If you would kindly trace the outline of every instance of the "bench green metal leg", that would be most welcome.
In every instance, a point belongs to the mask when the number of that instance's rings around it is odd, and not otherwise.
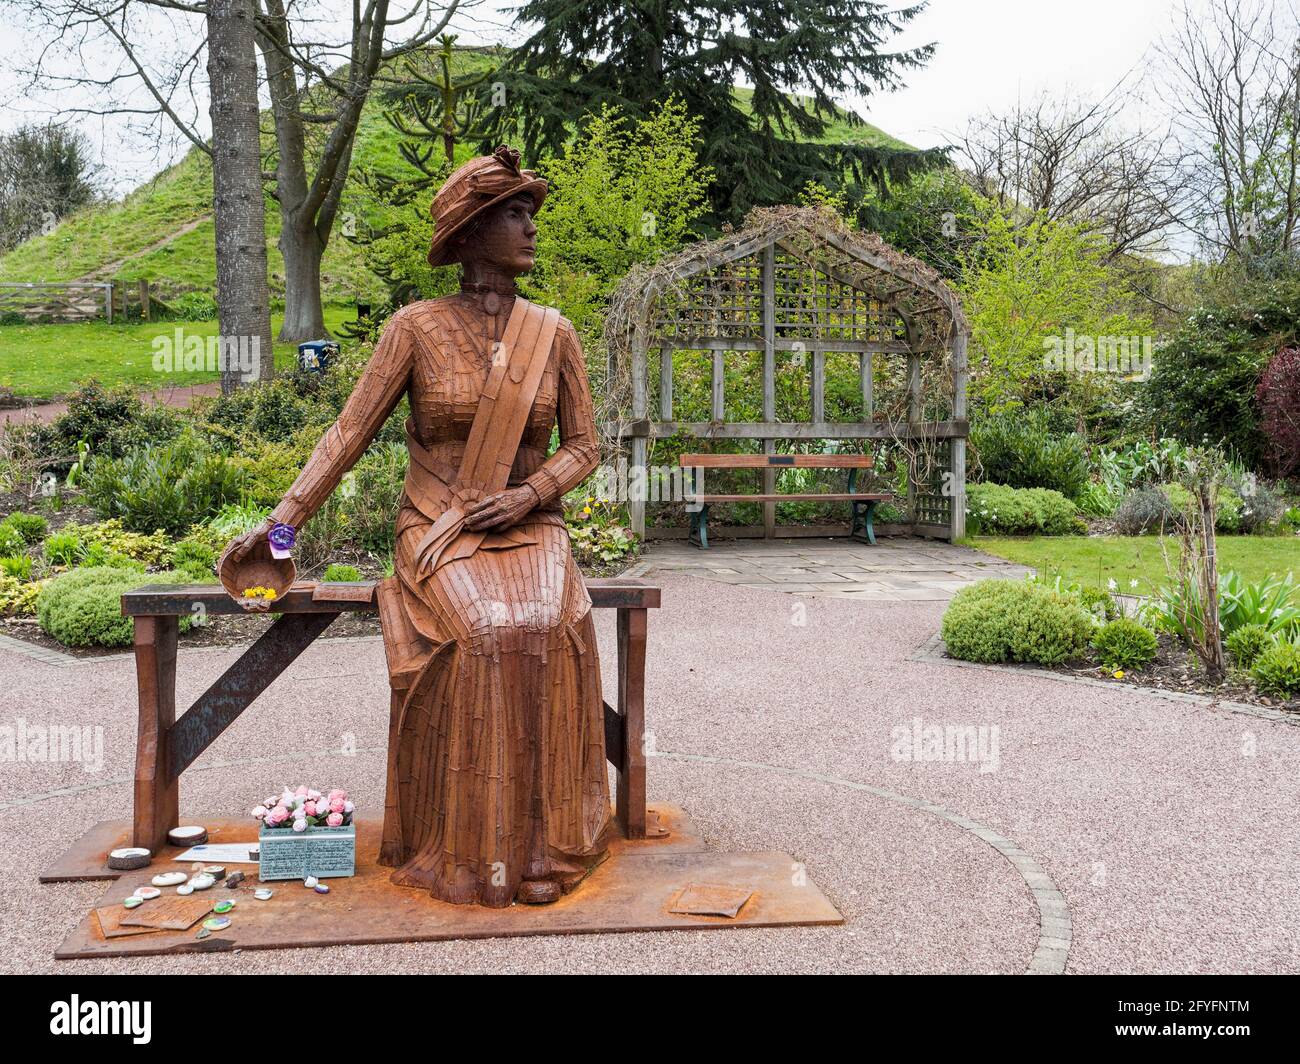
[[[863,539],[872,546],[876,544],[873,523],[874,511],[877,505],[876,500],[852,503],[853,513],[850,538]]]
[[[688,542],[702,549],[708,549],[707,530],[707,521],[709,508],[709,504],[702,504],[699,511],[691,514],[691,529]]]
[[[872,546],[876,543],[873,525],[873,518],[876,502],[873,500],[865,502],[851,502],[851,518],[850,538],[863,539]],[[852,494],[856,489],[858,468],[852,468],[849,473],[848,490]]]

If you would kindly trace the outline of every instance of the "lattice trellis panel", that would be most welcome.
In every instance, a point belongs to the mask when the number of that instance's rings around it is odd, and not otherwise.
[[[896,455],[900,468],[913,472],[906,502],[913,520],[924,526],[942,525],[961,535],[961,520],[952,503],[952,471],[964,468],[966,345],[969,329],[955,295],[932,269],[888,246],[875,234],[848,231],[838,219],[815,208],[784,208],[755,210],[745,227],[630,273],[613,297],[606,329],[613,380],[626,382],[625,400],[614,399],[620,420],[607,422],[607,432],[628,449],[631,462],[644,466],[658,439],[671,437],[678,452],[684,439],[710,440],[723,450],[823,451],[831,439],[843,441],[855,450]],[[634,529],[644,528],[644,507],[630,506]],[[763,522],[771,528],[775,506],[789,504],[766,503]]]

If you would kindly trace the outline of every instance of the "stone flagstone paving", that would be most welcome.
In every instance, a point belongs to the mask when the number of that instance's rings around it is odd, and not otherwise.
[[[945,601],[965,585],[990,577],[1023,578],[1031,570],[969,548],[933,540],[914,538],[881,538],[874,547],[844,537],[721,541],[706,551],[679,540],[652,540],[643,559],[625,574],[632,577],[659,571],[674,571],[712,581],[766,590],[885,602],[918,601]]]

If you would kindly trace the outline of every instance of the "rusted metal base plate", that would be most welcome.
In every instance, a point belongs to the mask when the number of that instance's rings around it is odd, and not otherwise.
[[[239,949],[294,948],[552,934],[825,925],[842,924],[842,917],[814,884],[794,885],[794,858],[784,853],[725,853],[670,848],[665,842],[623,843],[574,892],[547,906],[516,905],[506,909],[451,905],[434,900],[424,892],[390,884],[391,869],[375,865],[379,831],[359,831],[356,876],[330,880],[331,893],[322,896],[295,882],[276,883],[274,896],[265,903],[254,899],[255,878],[232,890],[212,888],[213,901],[232,896],[238,900],[227,929],[198,940],[193,929],[106,938],[91,911],[54,954],[59,959],[217,952]],[[753,893],[735,918],[670,912],[688,885],[701,883]],[[161,861],[149,868],[124,874],[109,887],[97,907],[113,904],[156,875]]]
[[[107,855],[111,850],[131,845],[131,823],[125,820],[102,821],[90,829],[38,877],[41,883],[72,882],[117,878],[127,873],[107,868]],[[654,853],[703,851],[705,846],[682,808],[669,802],[647,806],[647,831],[651,832],[659,826],[668,833],[633,842],[618,836],[611,841],[611,854],[617,854],[627,847]],[[196,819],[182,822],[204,825],[209,833],[209,843],[215,844],[256,839],[256,833],[245,819],[207,821]],[[170,867],[170,863],[184,848],[166,846],[149,867],[152,874]],[[362,820],[359,824],[364,834],[378,836],[381,824]],[[246,872],[255,866],[242,866]]]

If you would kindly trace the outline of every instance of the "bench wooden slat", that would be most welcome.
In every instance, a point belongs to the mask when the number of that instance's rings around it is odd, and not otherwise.
[[[818,493],[792,494],[705,494],[693,497],[697,501],[708,504],[728,502],[777,502],[802,501],[885,501],[894,499],[891,494],[839,493]]]
[[[868,469],[874,467],[874,459],[872,455],[840,454],[767,455],[763,454],[682,454],[679,459],[679,466],[702,468],[849,468]]]
[[[187,616],[197,611],[212,615],[243,615],[244,609],[217,584],[172,585],[161,584],[144,586],[122,594],[122,613],[126,616]],[[373,589],[378,585],[373,580],[339,585],[348,588],[371,587],[372,593],[367,599],[350,601],[319,599],[314,597],[320,585],[315,583],[296,584],[272,606],[271,613],[321,613],[374,612],[377,607]],[[659,608],[660,604],[660,588],[631,578],[588,578],[586,585],[593,607],[619,609]]]

